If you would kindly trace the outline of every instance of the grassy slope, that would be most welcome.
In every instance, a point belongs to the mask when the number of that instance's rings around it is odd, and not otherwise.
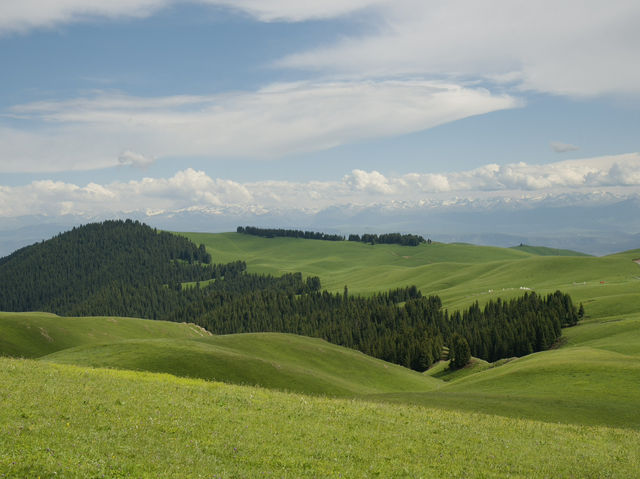
[[[42,360],[60,363],[171,373],[180,376],[193,377],[239,384],[246,384],[299,392],[340,396],[348,396],[395,391],[427,391],[438,387],[441,382],[410,370],[375,359],[353,350],[333,345],[318,339],[285,334],[263,333],[217,336],[196,340],[159,339],[126,341],[110,344],[83,346],[62,351],[43,357]]]
[[[542,246],[537,246],[524,245],[520,246],[515,246],[511,248],[537,255],[546,256],[590,256],[590,255],[572,250],[551,248]]]
[[[0,312],[0,355],[17,356],[31,358],[39,357],[68,348],[84,345],[119,341],[138,338],[199,338],[206,334],[193,324],[181,324],[162,321],[152,321],[130,318],[96,317],[67,318],[48,313],[8,313]]]
[[[463,477],[467,478],[542,477],[622,478],[637,477],[640,467],[640,432],[599,427],[561,425],[409,406],[312,397],[147,373],[82,368],[23,360],[0,358],[0,446],[0,477],[187,477]]]
[[[560,349],[516,360],[495,368],[478,367],[451,375],[434,371],[428,375],[447,378],[447,383],[437,390],[424,393],[394,393],[371,396],[377,399],[483,412],[571,423],[602,424],[640,428],[640,397],[636,386],[640,381],[640,267],[631,261],[640,257],[640,250],[603,257],[552,257],[514,249],[490,248],[459,244],[424,245],[417,248],[287,239],[264,239],[229,233],[217,235],[197,235],[197,241],[205,243],[215,258],[236,259],[236,255],[247,255],[249,270],[275,273],[300,270],[307,274],[318,274],[325,285],[337,289],[348,283],[350,291],[363,293],[404,284],[416,284],[423,292],[440,294],[448,308],[457,308],[476,300],[482,302],[492,297],[508,297],[522,294],[521,285],[543,293],[559,289],[571,294],[575,301],[583,301],[588,315],[583,325],[564,331],[568,343]]]
[[[194,240],[205,242],[218,262],[246,257],[250,270],[272,272],[304,270],[307,274],[320,274],[324,282],[333,279],[339,290],[345,282],[354,290],[354,282],[372,290],[413,283],[427,291],[443,287],[448,307],[498,295],[521,294],[519,289],[497,289],[501,285],[526,285],[543,292],[561,288],[586,304],[588,318],[585,324],[566,331],[568,343],[564,348],[517,360],[498,368],[477,368],[447,377],[450,381],[436,391],[420,392],[433,387],[405,377],[394,382],[372,373],[377,379],[366,378],[370,367],[354,369],[368,372],[359,376],[346,366],[350,360],[329,364],[333,352],[315,357],[304,351],[295,351],[292,338],[286,339],[289,349],[274,345],[258,336],[209,338],[202,343],[154,340],[107,346],[84,347],[52,356],[51,360],[172,372],[179,374],[317,393],[368,395],[373,398],[566,422],[640,427],[638,420],[630,412],[640,407],[640,398],[631,384],[638,379],[637,359],[640,342],[640,296],[638,292],[640,268],[631,261],[640,256],[639,250],[602,258],[584,257],[545,257],[511,249],[477,247],[469,245],[426,245],[416,248],[286,239],[264,239],[234,234],[217,235],[200,235]],[[76,345],[66,337],[50,343],[34,324],[29,334],[39,340],[36,352],[49,352]],[[139,330],[140,336],[124,334],[113,340],[146,337],[148,333]],[[417,280],[396,283],[394,276]],[[328,274],[334,268],[339,281]],[[89,343],[105,343],[94,338]],[[93,333],[85,333],[84,341]]]
[[[521,287],[527,287],[545,293],[560,289],[572,295],[575,301],[584,301],[589,313],[596,318],[613,313],[622,314],[640,311],[640,267],[631,260],[640,257],[640,250],[600,258],[592,257],[542,256],[515,248],[482,247],[464,244],[424,244],[417,247],[406,247],[391,245],[369,245],[351,242],[334,242],[285,238],[267,239],[234,233],[211,234],[207,233],[184,233],[196,243],[204,243],[216,262],[224,262],[241,259],[247,261],[248,271],[275,274],[300,271],[305,275],[318,275],[325,288],[338,292],[347,284],[350,292],[364,294],[405,285],[415,284],[426,294],[439,294],[447,308],[460,308],[476,300],[482,303],[492,298],[501,297],[506,298],[522,295]]]

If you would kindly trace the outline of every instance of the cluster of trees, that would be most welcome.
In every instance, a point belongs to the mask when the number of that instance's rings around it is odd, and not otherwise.
[[[19,251],[0,261],[0,310],[15,311],[42,310],[64,315],[111,315],[194,322],[214,333],[283,332],[319,337],[333,343],[357,349],[369,355],[421,371],[440,359],[443,347],[448,346],[453,367],[462,367],[472,355],[491,361],[506,357],[524,355],[550,347],[560,335],[562,327],[576,324],[583,309],[577,310],[568,295],[559,292],[543,297],[530,292],[518,299],[489,301],[482,309],[477,303],[462,311],[447,312],[437,296],[424,297],[415,286],[400,288],[366,297],[350,295],[346,287],[340,294],[322,291],[319,277],[304,278],[299,272],[278,276],[247,274],[244,262],[214,265],[204,250],[182,237],[156,231],[140,223],[127,221],[88,225]],[[181,282],[196,281],[196,287],[182,287]]]
[[[356,234],[350,234],[348,238],[349,241],[353,241],[374,244],[397,244],[405,246],[416,246],[422,243],[426,243],[431,244],[431,240],[426,240],[420,235],[393,233],[389,233],[387,234],[364,234],[360,236]]]
[[[286,237],[334,241],[344,241],[345,237],[340,235],[309,231],[285,229],[264,228],[260,228],[248,226],[238,226],[236,232],[246,234],[268,238],[279,237]],[[350,234],[347,241],[352,241],[372,244],[396,244],[406,246],[416,246],[427,241],[430,245],[431,240],[426,240],[420,235],[393,233],[385,234],[364,234],[361,236],[357,234]]]
[[[262,228],[247,226],[243,227],[238,225],[236,232],[241,233],[268,238],[279,237],[286,237],[321,240],[332,241],[344,241],[346,237],[339,235],[329,234],[318,232],[286,229]]]

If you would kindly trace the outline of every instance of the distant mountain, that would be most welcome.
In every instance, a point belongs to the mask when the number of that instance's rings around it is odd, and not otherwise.
[[[142,212],[121,213],[121,217],[130,217],[162,229],[174,231],[233,232],[238,225],[252,225],[258,227],[311,230],[334,234],[399,232],[414,233],[442,242],[466,242],[475,244],[508,247],[522,243],[540,245],[558,249],[568,249],[595,255],[604,255],[640,247],[640,196],[620,197],[611,194],[587,193],[542,196],[538,198],[491,198],[443,200],[428,199],[418,202],[396,202],[367,205],[346,204],[313,211],[227,206],[158,212],[153,214]],[[68,215],[54,219],[37,216],[16,218],[5,221],[0,229],[0,256],[66,229],[60,225],[77,225],[88,222],[87,218]],[[99,217],[88,221],[100,221]]]

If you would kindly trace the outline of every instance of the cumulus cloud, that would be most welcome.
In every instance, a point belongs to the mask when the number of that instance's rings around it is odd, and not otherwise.
[[[640,194],[640,153],[577,160],[571,160],[542,165],[519,163],[504,165],[489,165],[466,171],[434,174],[414,173],[398,176],[386,176],[377,171],[354,170],[339,180],[299,182],[269,180],[243,183],[211,177],[204,172],[188,168],[168,178],[144,178],[138,181],[116,182],[102,185],[91,182],[85,186],[51,180],[36,181],[24,186],[0,186],[0,217],[16,217],[37,214],[52,216],[70,214],[91,217],[134,212],[163,212],[204,211],[212,213],[294,211],[314,213],[332,206],[355,205],[363,206],[384,205],[391,210],[407,205],[464,203],[478,199],[494,199],[515,200],[556,197],[571,193],[635,195]]]
[[[561,142],[560,142],[555,141],[550,144],[553,151],[557,153],[562,153],[579,150],[579,147],[575,145]]]
[[[354,169],[351,174],[347,175],[343,178],[343,182],[353,190],[358,191],[362,191],[370,193],[387,194],[394,192],[394,188],[386,177],[377,171],[368,172],[358,169]]]
[[[3,159],[0,170],[7,172],[57,171],[101,168],[123,164],[143,166],[162,156],[200,156],[213,158],[222,156],[271,157],[326,149],[354,141],[398,135],[422,130],[462,118],[517,106],[518,102],[508,95],[494,95],[481,88],[469,88],[453,84],[413,80],[409,81],[376,81],[306,82],[274,84],[256,91],[222,95],[145,98],[108,94],[62,101],[46,101],[13,106],[6,114],[21,118],[22,129],[0,125],[0,142]]]

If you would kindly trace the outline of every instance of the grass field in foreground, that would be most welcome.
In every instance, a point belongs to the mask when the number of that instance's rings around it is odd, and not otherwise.
[[[492,365],[478,360],[470,367],[450,374],[441,364],[423,375],[317,339],[285,334],[265,333],[202,337],[188,325],[128,319],[100,318],[58,318],[48,315],[0,315],[0,337],[7,338],[4,325],[15,327],[15,320],[22,318],[37,333],[31,337],[38,345],[42,344],[41,325],[47,325],[52,342],[44,341],[49,349],[60,338],[70,341],[65,334],[78,325],[74,336],[80,345],[39,357],[43,361],[88,366],[170,373],[176,375],[306,393],[416,404],[453,410],[464,410],[564,423],[602,425],[640,429],[640,396],[636,387],[640,382],[640,317],[632,315],[615,320],[595,321],[565,330],[566,347]],[[142,340],[134,334],[149,334],[146,325],[160,337]],[[183,336],[163,337],[173,325]],[[97,331],[109,341],[96,342]],[[52,319],[56,319],[57,329],[48,325]],[[123,336],[128,331],[135,339]],[[85,331],[93,331],[92,338]]]
[[[204,243],[215,262],[246,260],[249,272],[280,274],[287,272],[302,272],[304,276],[315,275],[320,277],[323,287],[333,291],[341,291],[347,284],[351,293],[364,294],[414,284],[425,294],[438,294],[448,309],[462,308],[477,300],[482,304],[492,298],[508,298],[522,295],[526,287],[545,294],[559,289],[572,295],[576,302],[583,301],[590,317],[640,312],[640,266],[631,260],[640,258],[640,250],[602,257],[576,256],[547,256],[548,248],[507,248],[487,247],[464,244],[425,244],[415,247],[391,245],[373,245],[351,242],[336,242],[287,238],[263,238],[235,233],[183,233],[197,243]]]
[[[481,478],[528,477],[633,478],[640,472],[640,432],[601,427],[562,425],[403,405],[378,404],[352,400],[321,398],[138,372],[91,369],[26,360],[0,358],[0,471],[0,477],[56,477],[61,478],[108,477],[188,478],[193,477],[440,477]]]

